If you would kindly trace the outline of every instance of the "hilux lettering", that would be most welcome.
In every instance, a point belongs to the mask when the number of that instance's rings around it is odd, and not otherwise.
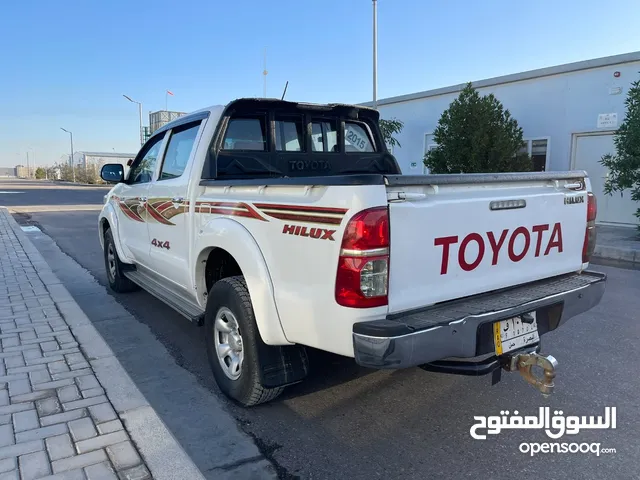
[[[282,233],[317,239],[335,241],[333,235],[337,230],[332,230],[320,228],[309,228],[305,226],[296,225],[298,226],[285,224]]]
[[[518,227],[512,231],[505,229],[498,236],[492,232],[486,232],[487,243],[481,233],[470,233],[464,237],[460,243],[457,258],[460,268],[465,271],[471,271],[477,268],[482,262],[487,251],[491,251],[491,265],[497,265],[500,258],[500,253],[506,251],[509,260],[515,263],[521,261],[532,249],[532,242],[535,247],[534,256],[539,257],[542,253],[545,257],[555,248],[561,254],[563,250],[562,229],[560,223],[554,223],[550,235],[543,251],[543,234],[551,228],[549,224],[534,225],[530,230],[523,226]],[[442,247],[441,275],[447,274],[451,250],[451,246],[459,242],[459,236],[436,237],[433,245]],[[477,253],[475,258],[469,259],[466,254],[469,244],[476,244]],[[520,239],[525,243],[520,249],[516,249],[516,242]]]
[[[584,203],[584,196],[580,195],[582,196],[569,196],[564,198],[564,204],[567,205],[577,204]]]

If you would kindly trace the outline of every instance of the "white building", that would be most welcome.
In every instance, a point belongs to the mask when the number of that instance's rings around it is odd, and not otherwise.
[[[124,167],[130,159],[135,159],[136,153],[99,152],[75,152],[73,156],[75,166],[84,166],[86,161],[86,165],[96,165],[99,170],[105,163],[121,163]]]
[[[633,214],[640,205],[631,201],[629,191],[608,196],[602,193],[603,181],[608,172],[598,162],[605,153],[615,153],[613,135],[625,116],[625,101],[631,82],[640,79],[640,52],[625,54],[562,65],[488,79],[471,83],[483,95],[493,93],[511,113],[523,129],[527,150],[532,155],[535,170],[560,170],[580,169],[588,171],[598,202],[598,223],[621,225],[637,225],[637,219]],[[422,162],[424,154],[434,146],[433,132],[442,113],[466,85],[461,84],[448,87],[379,100],[378,107],[381,117],[387,119],[396,118],[404,122],[403,131],[396,137],[402,146],[392,150],[405,174],[417,174],[428,173]]]

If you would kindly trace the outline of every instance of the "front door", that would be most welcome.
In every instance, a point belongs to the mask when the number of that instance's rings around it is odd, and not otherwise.
[[[128,249],[135,262],[146,266],[149,261],[150,242],[149,237],[147,204],[148,190],[157,166],[157,160],[162,150],[165,133],[162,133],[148,141],[141,150],[131,166],[127,180],[119,185],[114,192],[114,200],[117,204],[118,230],[122,244]]]
[[[195,230],[189,210],[189,187],[194,155],[201,131],[202,119],[172,128],[168,133],[167,146],[157,179],[149,187],[147,210],[150,218],[148,224],[151,249],[150,251],[151,269],[167,279],[186,289],[190,289],[189,263],[190,239],[189,233]]]
[[[598,212],[597,217],[597,223],[605,223],[615,225],[637,225],[637,219],[634,215],[638,205],[631,199],[631,192],[627,190],[621,192],[615,192],[611,195],[604,194],[604,182],[608,175],[608,169],[600,164],[601,157],[607,153],[615,155],[614,135],[609,133],[596,135],[580,135],[576,137],[575,168],[587,171],[592,185],[592,189],[597,199]]]

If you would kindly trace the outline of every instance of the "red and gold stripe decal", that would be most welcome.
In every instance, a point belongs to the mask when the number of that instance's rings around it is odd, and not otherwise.
[[[268,221],[263,217],[252,207],[249,204],[241,202],[211,202],[200,201],[196,202],[195,211],[196,213],[225,215],[245,217],[246,218],[251,218],[263,221]]]
[[[137,211],[137,207],[135,210],[131,207],[136,207],[140,204],[139,199],[135,198],[129,199],[124,200],[117,196],[113,196],[112,198],[120,208],[124,215],[135,221],[144,222],[144,220]]]
[[[224,215],[241,217],[264,221],[269,221],[263,215],[280,220],[329,225],[340,225],[348,209],[343,208],[278,204],[257,203],[252,205],[244,202],[232,202],[226,201],[218,202],[196,201],[193,212],[200,214]],[[175,226],[171,219],[176,216],[188,212],[190,204],[187,200],[176,204],[169,198],[152,198],[143,206],[138,198],[123,199],[113,195],[112,199],[126,216],[135,221],[142,222],[149,221],[171,226]],[[140,214],[144,212],[144,217]]]
[[[149,215],[155,220],[160,223],[167,225],[176,225],[170,221],[156,208],[157,203],[147,202],[146,206],[146,210]],[[163,206],[166,202],[161,203]],[[166,212],[166,208],[164,211]]]
[[[339,225],[348,209],[329,207],[321,207],[279,204],[264,204],[262,203],[253,205],[265,214],[276,219],[301,222],[334,225]]]

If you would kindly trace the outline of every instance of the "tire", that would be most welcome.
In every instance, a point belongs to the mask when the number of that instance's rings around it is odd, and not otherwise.
[[[268,348],[262,341],[257,326],[246,282],[242,276],[234,276],[221,279],[213,285],[208,295],[204,324],[207,355],[216,382],[224,394],[244,407],[248,407],[271,401],[279,395],[286,387],[266,388],[261,385],[258,348]],[[228,345],[230,352],[221,359],[217,352],[220,345]],[[217,318],[231,332],[225,333],[215,326]],[[233,368],[232,357],[240,358],[238,368]],[[238,328],[234,331],[233,327],[234,321]]]
[[[135,291],[139,289],[137,285],[123,275],[126,265],[120,261],[118,255],[110,228],[108,228],[104,235],[104,248],[103,252],[105,264],[105,268],[108,282],[111,289],[118,293],[125,293]]]

